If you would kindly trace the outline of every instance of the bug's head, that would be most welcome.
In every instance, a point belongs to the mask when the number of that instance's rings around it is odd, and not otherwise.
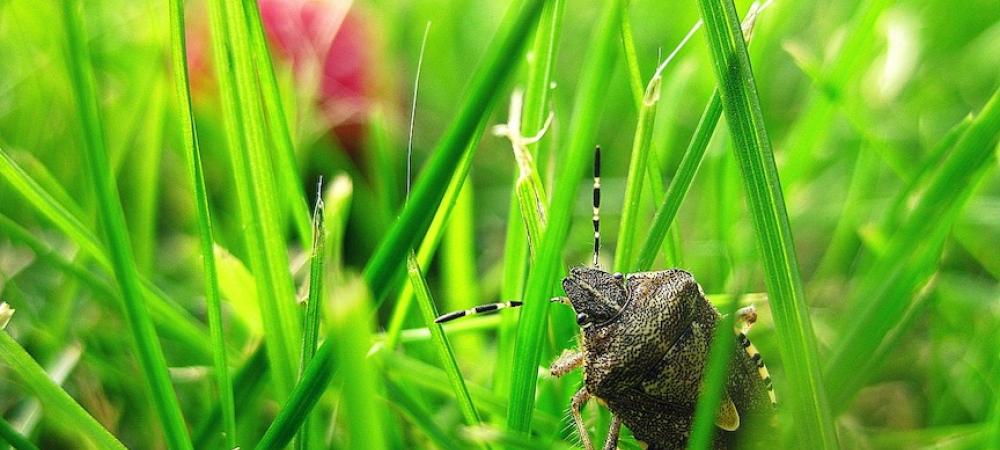
[[[619,273],[610,273],[595,267],[577,267],[572,269],[567,277],[563,279],[563,287],[571,305],[577,314],[577,323],[585,329],[606,324],[619,315],[626,303],[627,297],[624,285],[624,277]]]

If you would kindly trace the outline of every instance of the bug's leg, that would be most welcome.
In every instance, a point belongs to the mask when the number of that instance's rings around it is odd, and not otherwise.
[[[582,387],[572,398],[571,405],[571,413],[578,431],[580,438],[585,450],[594,450],[593,446],[588,434],[582,417],[581,410],[583,406],[589,399],[591,395],[586,387]]]
[[[584,364],[584,353],[577,351],[567,349],[552,363],[549,370],[551,375],[558,378],[580,367]]]
[[[735,326],[737,331],[746,334],[754,323],[756,322],[757,316],[755,307],[751,305],[738,310],[736,314],[736,324]]]
[[[776,396],[773,389],[772,381],[767,368],[763,361],[761,354],[751,342],[744,332],[736,329],[737,341],[747,354],[752,362],[756,365],[758,374],[763,383],[772,404],[777,404]]]
[[[618,442],[622,423],[621,419],[616,415],[612,413],[612,419],[609,431],[604,446],[604,450],[616,450]]]

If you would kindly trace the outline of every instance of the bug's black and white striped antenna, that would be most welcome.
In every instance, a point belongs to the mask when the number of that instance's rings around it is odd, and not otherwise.
[[[600,162],[601,149],[599,145],[596,145],[594,152],[593,177],[593,214],[592,218],[594,233],[593,262],[593,266],[599,267],[600,245],[600,187],[600,170],[601,160]]]

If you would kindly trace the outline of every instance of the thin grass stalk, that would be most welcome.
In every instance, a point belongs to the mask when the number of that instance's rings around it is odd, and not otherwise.
[[[9,445],[16,450],[37,450],[39,449],[26,438],[16,431],[9,422],[2,417],[0,417],[0,443],[6,442]],[[1,330],[0,333],[4,333]]]
[[[634,137],[628,173],[614,264],[615,271],[629,273],[633,271],[633,253],[636,234],[640,228],[637,224],[644,177],[647,171],[647,162],[650,151],[650,143],[660,97],[661,77],[658,72],[649,82],[643,96]]]
[[[717,88],[713,93],[700,119],[675,175],[670,181],[662,203],[655,214],[649,233],[641,247],[634,268],[638,271],[649,270],[655,261],[658,252],[669,230],[701,164],[709,144],[722,114],[722,103]]]
[[[334,347],[338,363],[339,379],[343,381],[340,398],[342,413],[339,415],[343,422],[343,430],[348,436],[348,448],[379,450],[386,447],[386,438],[381,418],[383,407],[379,386],[381,378],[374,366],[376,359],[366,356],[371,343],[372,312],[370,307],[371,299],[366,286],[359,281],[348,287],[351,292],[331,303],[331,334],[328,338],[337,343]],[[322,347],[317,353],[317,357],[322,351]]]
[[[391,377],[386,377],[385,383],[388,396],[392,406],[412,424],[414,429],[421,431],[435,447],[443,449],[463,447],[462,443],[454,439],[434,421],[432,411],[427,411],[420,401],[405,388],[403,384],[396,381]]]
[[[562,168],[556,182],[550,210],[549,220],[542,237],[535,265],[530,272],[516,340],[507,422],[508,431],[528,432],[532,416],[540,357],[551,294],[557,277],[557,269],[562,267],[561,255],[569,231],[575,197],[593,149],[598,119],[616,54],[616,38],[624,3],[617,0],[608,0],[605,5],[585,62],[569,131],[570,141]]]
[[[327,240],[325,224],[325,211],[322,193],[322,186],[320,182],[312,220],[312,252],[310,258],[310,270],[308,296],[305,309],[299,374],[301,378],[302,371],[314,356],[318,343],[320,319],[320,306],[325,298],[325,268],[326,244]],[[297,448],[302,450],[310,448],[309,438],[314,427],[314,420],[311,415],[307,415],[306,421],[297,436]]]
[[[510,141],[518,168],[518,173],[514,187],[515,195],[518,201],[519,213],[524,225],[528,248],[531,259],[535,257],[536,250],[545,226],[548,200],[532,154],[527,147],[541,139],[545,132],[545,128],[541,129],[535,137],[525,137],[521,129],[522,116],[523,95],[521,91],[515,90],[511,97],[507,123],[494,127],[494,134],[507,137]]]
[[[421,265],[429,265],[443,237],[445,227],[449,219],[461,189],[466,181],[472,162],[471,153],[467,153],[449,184],[439,208],[434,217],[426,235],[421,243],[417,253],[417,262]],[[392,351],[397,347],[402,330],[414,299],[414,291],[411,283],[406,283],[402,288],[394,306],[389,326],[386,333],[385,346],[386,350]]]
[[[254,71],[246,21],[240,2],[209,1],[209,8],[216,64],[223,101],[223,109],[228,148],[232,163],[241,218],[246,225],[244,236],[249,265],[258,285],[259,305],[268,347],[268,353],[278,397],[285,398],[295,381],[297,350],[301,342],[296,338],[301,324],[295,318],[294,293],[288,267],[286,250],[277,221],[276,193],[271,162],[263,146],[265,135],[258,88]]]
[[[623,55],[625,60],[628,76],[629,88],[633,98],[633,104],[640,110],[649,87],[643,88],[641,70],[639,66],[630,17],[626,8],[621,17],[620,31],[623,48]]]
[[[288,214],[291,218],[292,226],[302,243],[309,241],[311,227],[305,193],[301,184],[296,159],[296,154],[289,125],[270,52],[268,48],[258,2],[253,0],[243,0],[243,7],[246,17],[246,25],[249,31],[255,66],[258,77],[263,104],[267,119],[270,142],[278,150],[272,153],[275,157],[277,187],[282,193]]]
[[[234,372],[232,379],[234,399],[236,403],[242,405],[251,404],[262,389],[268,373],[266,349],[263,344],[259,344],[254,350],[244,361],[243,365]],[[194,428],[193,436],[194,446],[199,449],[211,447],[217,445],[214,439],[217,435],[214,430],[218,429],[221,423],[221,409],[219,404],[213,404],[201,423]]]
[[[742,173],[751,217],[755,229],[783,360],[788,375],[790,403],[797,418],[794,428],[798,437],[798,445],[818,449],[838,448],[836,433],[827,402],[819,365],[817,347],[804,295],[788,219],[768,134],[764,124],[758,95],[738,15],[732,0],[698,0],[705,24],[723,106]]]
[[[473,426],[481,423],[481,419],[475,407],[458,366],[452,347],[440,324],[434,322],[438,314],[422,272],[416,260],[416,255],[412,251],[407,259],[408,275],[410,283],[413,287],[423,320],[430,331],[440,362],[447,375],[466,425]]]
[[[741,297],[734,294],[726,308],[726,315],[717,320],[698,398],[691,429],[691,436],[686,447],[690,450],[701,450],[711,448],[716,428],[715,424],[720,404],[726,391],[726,385],[734,348],[733,331]]]
[[[656,212],[649,234],[641,247],[637,261],[633,267],[637,271],[650,270],[655,260],[658,249],[662,246],[680,207],[689,190],[694,178],[697,173],[722,114],[722,104],[718,89],[713,89],[710,99],[701,117],[676,173],[670,182],[662,202]],[[741,26],[747,45],[751,41],[757,17],[764,7],[758,8],[754,3]],[[692,30],[700,28],[701,21]],[[659,169],[656,164],[649,167]],[[679,45],[683,46],[687,38]]]
[[[565,7],[565,0],[550,0],[544,6],[528,60],[527,80],[525,84],[525,94],[519,129],[527,135],[540,134],[551,112],[551,84]],[[529,262],[529,249],[526,235],[520,227],[514,225],[523,221],[520,209],[524,204],[515,194],[510,202],[504,248],[503,284],[501,288],[501,298],[507,300],[523,298]],[[509,367],[513,356],[517,312],[501,311],[502,324],[498,332],[497,355],[498,367]],[[539,180],[546,164],[544,149],[547,143],[542,135],[541,140],[526,145],[531,158],[536,161],[535,170]],[[507,393],[510,388],[510,371],[496,370],[494,376],[494,392]],[[521,176],[519,172],[514,179],[515,184]],[[541,206],[547,208],[547,199]],[[544,182],[539,190],[544,192]]]
[[[73,425],[76,430],[96,447],[108,449],[126,449],[124,445],[95,419],[56,383],[51,380],[43,368],[2,328],[6,320],[0,318],[0,361],[3,361],[20,383],[31,391],[43,406],[46,414]],[[6,304],[1,304],[0,310],[6,308]]]
[[[214,250],[214,233],[196,126],[194,122],[186,57],[187,53],[184,18],[184,0],[169,0],[172,43],[171,52],[174,73],[175,91],[178,104],[178,116],[181,126],[187,164],[192,183],[198,228],[199,240],[205,280],[206,307],[212,344],[213,370],[222,413],[224,439],[228,448],[236,448],[235,408],[231,381],[228,371],[228,360],[222,319],[221,300]]]
[[[469,91],[455,120],[434,150],[434,155],[427,164],[413,189],[409,200],[396,223],[365,268],[364,277],[372,288],[376,302],[380,301],[388,290],[389,282],[402,267],[401,255],[426,233],[432,217],[431,212],[440,201],[447,186],[445,182],[454,171],[464,151],[479,128],[483,118],[492,108],[496,101],[500,89],[512,73],[522,49],[536,22],[543,4],[543,0],[525,0],[511,7],[520,8],[517,15],[503,23],[495,41],[491,45],[479,70],[475,73]]]
[[[931,180],[913,211],[892,237],[887,247],[851,296],[851,304],[860,306],[860,312],[854,315],[845,333],[828,361],[825,374],[834,389],[858,384],[846,382],[865,374],[851,373],[850,367],[861,367],[895,324],[899,321],[910,300],[907,296],[891,295],[907,269],[911,260],[928,245],[927,237],[951,227],[972,191],[995,159],[994,147],[1000,134],[1000,89],[997,89],[982,110],[968,127]]]
[[[500,89],[513,72],[514,62],[522,53],[522,49],[537,20],[544,0],[526,0],[511,7],[517,13],[503,23],[482,64],[474,76],[469,92],[456,118],[436,148],[432,158],[414,187],[410,199],[399,218],[372,258],[365,266],[364,277],[377,304],[391,290],[393,277],[402,267],[401,255],[425,234],[446,189],[445,180],[452,176],[464,155],[471,155],[475,136],[482,128],[484,119],[499,96]],[[328,339],[320,347],[291,396],[265,434],[258,448],[279,448],[285,445],[302,421],[303,413],[310,409],[326,387],[331,375],[328,369],[332,368],[332,340]]]
[[[109,245],[111,260],[122,295],[126,321],[133,339],[134,348],[169,448],[174,449],[190,449],[191,445],[179,404],[170,381],[166,363],[151,319],[143,298],[143,289],[135,263],[115,182],[112,176],[104,140],[89,52],[81,15],[82,5],[75,1],[62,3],[68,44],[68,62],[71,80],[76,96],[76,104],[84,132],[84,150],[87,169],[95,191],[100,221]]]

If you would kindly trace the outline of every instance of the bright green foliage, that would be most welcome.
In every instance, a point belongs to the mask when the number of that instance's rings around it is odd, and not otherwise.
[[[1000,27],[995,0],[813,1],[775,1],[759,14],[752,46],[745,46],[739,25],[752,0],[460,1],[73,0],[0,3],[0,297],[17,310],[0,334],[0,444],[20,448],[574,448],[579,442],[566,409],[584,380],[580,371],[552,379],[545,369],[563,350],[579,346],[573,310],[552,302],[569,267],[592,263],[590,172],[594,145],[602,146],[601,266],[607,270],[644,271],[678,266],[692,273],[721,312],[752,303],[759,317],[749,335],[770,369],[779,405],[778,436],[788,448],[995,448],[1000,442],[1000,252],[1000,181],[997,158],[1000,129]],[[712,350],[691,445],[703,448],[711,441],[726,353]],[[522,300],[524,307],[432,326],[433,315],[479,303]],[[595,400],[582,410],[595,444],[603,443],[611,415]],[[619,448],[640,448],[626,428]],[[717,335],[731,336],[725,318]]]

